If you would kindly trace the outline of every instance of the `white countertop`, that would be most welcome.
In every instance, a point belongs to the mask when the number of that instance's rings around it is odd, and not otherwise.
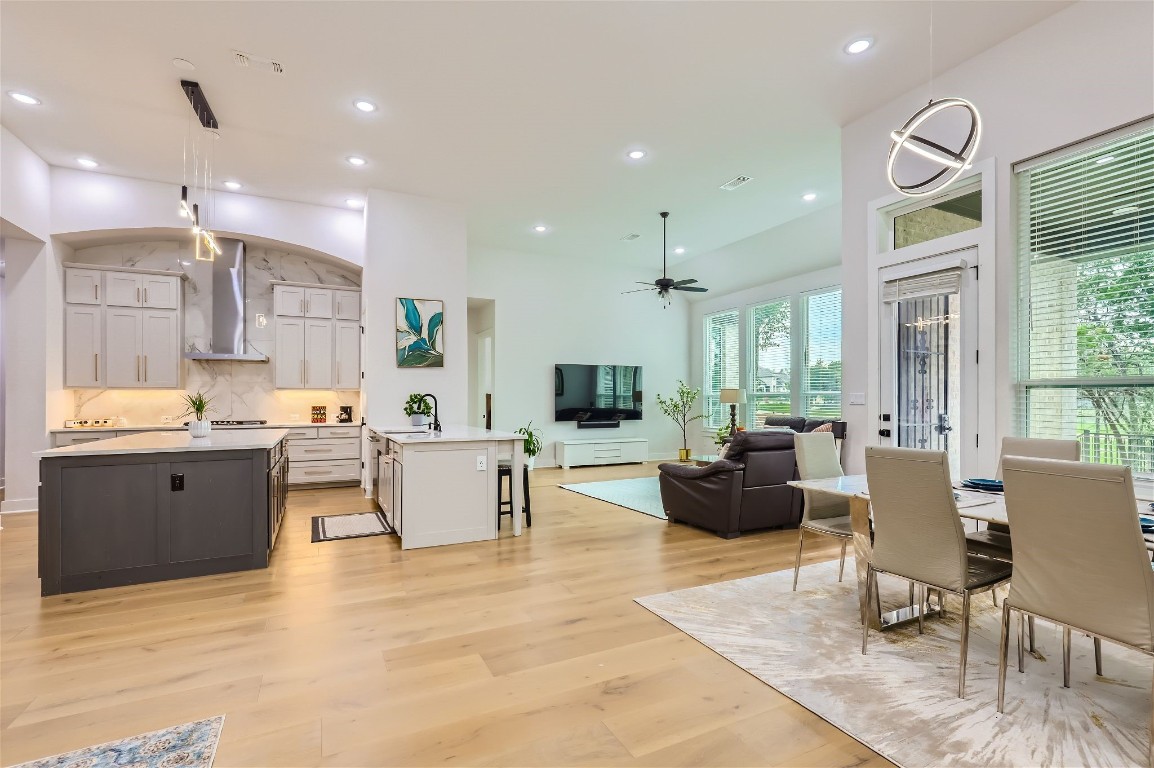
[[[287,436],[288,430],[283,428],[238,430],[214,429],[207,438],[192,438],[186,429],[159,432],[145,431],[130,435],[57,448],[39,452],[37,456],[52,458],[100,455],[135,454],[218,450],[250,450],[271,449]]]
[[[122,431],[178,431],[185,428],[182,422],[175,422],[167,425],[142,425],[97,427],[63,428],[51,429],[48,433],[72,433]],[[360,427],[360,422],[332,422],[318,423],[302,422],[292,423],[279,423],[258,424],[246,425],[214,425],[212,430],[261,429],[291,429],[307,427]]]
[[[387,427],[379,428],[369,425],[370,431],[401,444],[422,444],[446,442],[498,441],[525,439],[522,435],[510,432],[502,432],[467,426],[453,425],[443,426],[442,432],[436,433],[426,430],[412,433],[413,427]],[[400,431],[408,428],[408,432]]]

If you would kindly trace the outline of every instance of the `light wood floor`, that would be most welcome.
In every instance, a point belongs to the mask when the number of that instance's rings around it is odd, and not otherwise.
[[[493,765],[800,766],[889,765],[877,755],[631,601],[635,597],[792,567],[797,531],[760,533],[728,541],[695,529],[670,524],[554,487],[557,483],[639,476],[657,471],[651,466],[533,472],[534,526],[513,539],[507,517],[500,540],[401,553],[395,536],[310,544],[310,516],[374,508],[357,488],[290,492],[289,509],[269,570],[42,598],[35,572],[35,515],[6,515],[0,535],[0,762],[7,765],[222,713],[227,717],[215,766]],[[816,545],[807,561],[834,557],[837,546]]]

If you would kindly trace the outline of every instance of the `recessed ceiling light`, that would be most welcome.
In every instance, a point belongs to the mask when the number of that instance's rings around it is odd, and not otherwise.
[[[224,186],[230,190],[239,190],[242,186],[239,182],[230,180],[228,180],[223,182]]]
[[[673,252],[679,255],[684,254],[686,249],[683,247],[676,247]]]
[[[350,198],[345,201],[347,206],[354,209],[362,209],[365,205],[365,201],[361,199]]]
[[[1104,164],[1112,161],[1115,159],[1113,155],[1109,155],[1104,157],[1099,158],[1094,162],[1097,164]]]
[[[354,102],[354,106],[359,110],[367,113],[377,111],[377,106],[373,103],[366,100],[358,100]]]
[[[11,98],[23,104],[30,105],[37,105],[42,104],[40,100],[27,94],[15,91],[9,91],[8,94]]]
[[[91,159],[83,157],[79,157],[81,158],[77,158],[77,163],[82,166],[89,169],[98,167],[99,164],[95,161]]]
[[[533,227],[533,231],[540,234],[545,233],[549,231],[549,227],[543,224],[538,224]]]
[[[176,68],[187,71],[194,71],[196,68],[194,64],[189,60],[181,58],[173,58],[172,63]]]
[[[358,156],[350,156],[345,159],[349,164],[356,167],[360,167],[366,165],[367,161],[363,158]]]
[[[630,159],[637,160],[643,159],[647,156],[647,152],[639,149],[628,151],[627,155]]]
[[[811,192],[805,193],[802,197],[803,201],[810,202],[816,200],[818,194]]]
[[[862,53],[872,47],[874,41],[870,38],[861,38],[848,43],[843,50],[848,54],[854,55]]]

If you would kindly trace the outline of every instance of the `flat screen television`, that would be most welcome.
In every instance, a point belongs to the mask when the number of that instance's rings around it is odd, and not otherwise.
[[[606,422],[637,420],[642,419],[642,368],[638,366],[609,365],[557,364],[554,373],[555,407],[555,421]]]

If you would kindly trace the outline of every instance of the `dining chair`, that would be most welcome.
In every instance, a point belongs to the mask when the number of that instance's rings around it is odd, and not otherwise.
[[[970,604],[972,595],[994,589],[1010,579],[1012,566],[1004,561],[970,556],[962,523],[954,500],[947,455],[944,451],[871,446],[865,448],[866,471],[874,525],[873,555],[867,569],[867,600],[874,600],[878,573],[884,573],[911,581],[919,587],[919,633],[924,631],[925,595],[927,587],[961,596],[962,602],[958,697],[964,699],[969,633]],[[867,652],[869,629],[867,621],[863,625],[862,652]]]
[[[804,503],[802,519],[800,523],[792,589],[796,591],[806,531],[842,540],[838,582],[843,579],[847,545],[852,538],[852,531],[848,497],[839,496],[803,488]],[[796,433],[794,440],[797,467],[800,480],[809,480],[841,477],[843,473],[832,433],[827,432]]]
[[[1135,508],[1133,478],[1129,467],[1007,456],[1003,461],[1007,515],[1013,531],[1014,575],[1003,609],[1000,644],[997,712],[1003,712],[1010,616],[1012,611],[1050,621],[1063,626],[1063,687],[1069,687],[1071,629],[1094,636],[1097,673],[1101,676],[1101,640],[1109,641],[1154,657],[1154,578]],[[1154,703],[1152,699],[1150,762],[1154,767]],[[1019,672],[1024,670],[1019,617]]]

